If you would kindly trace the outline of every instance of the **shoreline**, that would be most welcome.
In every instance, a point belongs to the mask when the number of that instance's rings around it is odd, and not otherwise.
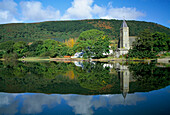
[[[158,63],[163,62],[161,63],[167,62],[165,63],[170,63],[170,58],[168,57],[164,58],[150,59],[133,59],[117,58],[112,58],[108,59],[108,58],[95,59],[91,59],[75,58],[48,58],[44,57],[46,58],[32,57],[30,57],[26,58],[22,59],[22,58],[16,60],[21,61],[52,61],[61,62],[65,62],[80,61],[89,61],[98,62],[96,61],[103,62],[115,62],[130,61],[137,61],[141,62],[139,61],[146,62],[157,61]],[[5,59],[0,59],[0,61],[5,61]],[[159,60],[164,60],[162,61]]]
[[[87,61],[91,62],[91,61],[95,62],[99,61],[100,62],[115,62],[130,61],[137,61],[142,62],[140,61],[145,62],[150,62],[158,59],[128,59],[122,58],[124,59],[120,58],[113,58],[109,59],[105,58],[101,59],[103,58],[99,59],[90,59],[76,58],[53,58],[45,59],[41,59],[35,58],[37,59],[33,58],[26,58],[24,59],[17,59],[20,61],[51,61],[62,62],[66,62],[81,61]]]

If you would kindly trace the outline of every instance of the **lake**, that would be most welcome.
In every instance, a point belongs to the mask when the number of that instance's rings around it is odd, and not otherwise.
[[[0,61],[0,114],[5,115],[14,114],[18,115],[23,114],[38,114],[51,115],[55,114],[64,115],[85,114],[89,115],[93,114],[100,115],[109,115],[116,114],[123,115],[127,114],[134,115],[138,114],[139,115],[169,115],[170,113],[170,70],[169,65],[155,63],[155,62],[150,63],[146,62],[122,62],[118,63],[114,62],[105,63],[97,62],[14,62]]]

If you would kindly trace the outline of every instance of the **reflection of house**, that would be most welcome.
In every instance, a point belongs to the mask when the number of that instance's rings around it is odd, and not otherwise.
[[[79,61],[74,61],[74,64],[78,67],[82,67],[83,69],[83,63]]]

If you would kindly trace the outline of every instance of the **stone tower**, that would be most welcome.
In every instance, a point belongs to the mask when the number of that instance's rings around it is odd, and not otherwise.
[[[121,48],[129,50],[130,49],[129,42],[129,27],[128,27],[126,22],[124,19],[120,29],[120,37],[119,44],[119,48]]]

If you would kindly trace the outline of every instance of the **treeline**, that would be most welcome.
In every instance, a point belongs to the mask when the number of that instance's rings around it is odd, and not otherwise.
[[[31,42],[39,40],[53,39],[61,42],[70,38],[78,38],[81,32],[92,29],[97,29],[103,31],[112,39],[119,39],[120,31],[120,27],[122,23],[122,20],[109,20],[97,19],[95,20],[89,20],[69,21],[54,21],[50,22],[32,23],[10,24],[6,24],[0,25],[0,42],[3,42],[11,40],[14,41],[20,41]],[[139,32],[143,31],[145,29],[150,29],[152,33],[153,32],[160,31],[158,32],[163,32],[170,36],[170,29],[165,27],[158,24],[148,22],[138,21],[127,21],[127,23],[130,29],[130,36],[137,36]]]
[[[12,41],[8,41],[1,43],[0,44],[0,58],[3,58],[8,60],[15,59],[23,57],[23,58],[28,57],[47,57],[47,56],[52,58],[57,57],[62,57],[67,55],[71,56],[75,54],[77,52],[83,52],[83,58],[92,58],[90,57],[99,58],[104,57],[103,54],[104,53],[108,53],[110,48],[109,49],[109,44],[110,44],[108,36],[102,31],[97,30],[95,29],[91,29],[93,30],[88,30],[81,33],[77,41],[71,38],[64,43],[49,39],[48,40],[31,42],[32,43],[27,44],[26,42],[22,41],[16,42]]]
[[[127,53],[126,58],[138,58],[142,59],[147,58],[156,58],[158,57],[160,53],[164,53],[167,52],[167,54],[170,50],[170,37],[168,37],[165,33],[157,32],[153,33],[149,30],[147,29],[146,28],[143,32],[139,33],[138,37],[135,41],[134,43],[133,41],[133,48],[129,50],[128,55]]]
[[[0,44],[0,58],[3,58],[8,60],[12,60],[23,57],[33,57],[37,56],[44,57],[50,56],[48,57],[58,57],[66,55],[68,55],[69,52],[70,54],[69,48],[63,43],[53,40],[52,40],[48,39],[50,40],[40,41],[36,41],[30,44],[28,44],[25,42],[21,41],[17,42],[11,41],[4,42]]]

